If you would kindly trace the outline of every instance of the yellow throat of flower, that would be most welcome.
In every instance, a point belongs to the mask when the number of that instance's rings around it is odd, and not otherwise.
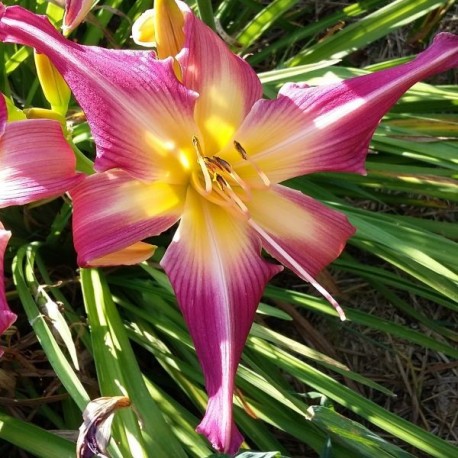
[[[210,156],[204,156],[198,139],[195,135],[192,139],[194,150],[196,154],[197,166],[191,171],[190,182],[191,186],[203,197],[209,201],[223,207],[233,208],[240,216],[249,217],[249,212],[246,203],[250,201],[252,196],[250,185],[241,178],[234,169],[229,162],[216,155]],[[234,148],[240,155],[243,160],[248,162],[255,170],[261,181],[265,187],[270,187],[270,182],[268,178],[249,157],[243,147],[236,141],[234,141]]]

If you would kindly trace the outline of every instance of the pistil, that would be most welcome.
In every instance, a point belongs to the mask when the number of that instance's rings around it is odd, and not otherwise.
[[[192,141],[197,157],[197,161],[199,165],[204,177],[205,187],[205,194],[210,194],[212,190],[211,178],[201,150],[200,143],[197,137],[193,135]]]

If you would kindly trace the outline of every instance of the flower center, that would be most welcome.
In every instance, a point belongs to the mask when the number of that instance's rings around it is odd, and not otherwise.
[[[217,156],[204,156],[198,139],[195,135],[192,139],[193,146],[196,153],[198,167],[195,168],[191,175],[191,183],[195,190],[202,196],[211,202],[220,206],[232,208],[243,215],[248,217],[249,213],[246,203],[252,198],[250,186],[238,175],[229,162]],[[248,156],[241,144],[234,140],[234,147],[243,159],[248,162],[254,168],[266,187],[270,187],[270,182],[268,178]]]

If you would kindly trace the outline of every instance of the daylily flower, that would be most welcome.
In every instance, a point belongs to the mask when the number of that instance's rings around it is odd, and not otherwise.
[[[94,0],[65,0],[65,12],[63,20],[62,29],[64,35],[67,36],[84,20],[94,4]]]
[[[8,113],[4,97],[0,92],[0,208],[15,205],[22,205],[40,199],[56,196],[65,192],[81,180],[83,176],[75,174],[75,157],[64,137],[59,123],[53,120],[43,119],[25,119],[8,122]],[[9,310],[4,290],[3,269],[3,258],[7,243],[11,234],[0,225],[0,335],[15,321],[16,315]],[[12,118],[20,118],[15,114]]]
[[[338,256],[354,229],[343,215],[306,196],[278,183],[300,175],[324,171],[364,173],[364,162],[371,137],[379,121],[403,93],[417,81],[458,65],[458,36],[439,34],[430,48],[409,63],[394,68],[315,89],[302,84],[285,84],[276,100],[261,100],[262,88],[259,79],[246,62],[231,53],[223,42],[180,2],[183,27],[180,34],[170,26],[168,37],[175,38],[166,58],[158,60],[152,52],[109,50],[78,45],[61,37],[46,19],[18,7],[1,8],[0,40],[32,46],[49,57],[66,80],[86,114],[97,146],[96,173],[70,192],[74,203],[74,238],[80,266],[102,265],[104,259],[150,236],[158,235],[179,221],[178,230],[161,263],[171,280],[202,366],[209,398],[207,411],[197,430],[207,436],[216,449],[235,454],[243,439],[232,419],[232,402],[235,373],[259,301],[267,281],[282,268],[262,258],[261,247],[303,279],[310,282],[336,305],[326,291],[313,279],[322,268]]]

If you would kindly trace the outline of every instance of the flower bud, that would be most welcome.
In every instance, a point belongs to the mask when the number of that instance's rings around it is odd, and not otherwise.
[[[53,110],[61,115],[65,116],[68,106],[70,100],[71,92],[63,78],[45,54],[35,52],[34,55],[38,78],[40,82],[43,92],[52,109]]]
[[[137,44],[148,47],[156,47],[158,56],[161,60],[170,56],[176,56],[182,48],[185,40],[184,28],[184,20],[183,13],[174,0],[156,0],[154,10],[148,10],[144,13],[135,21],[132,31],[132,37]]]

